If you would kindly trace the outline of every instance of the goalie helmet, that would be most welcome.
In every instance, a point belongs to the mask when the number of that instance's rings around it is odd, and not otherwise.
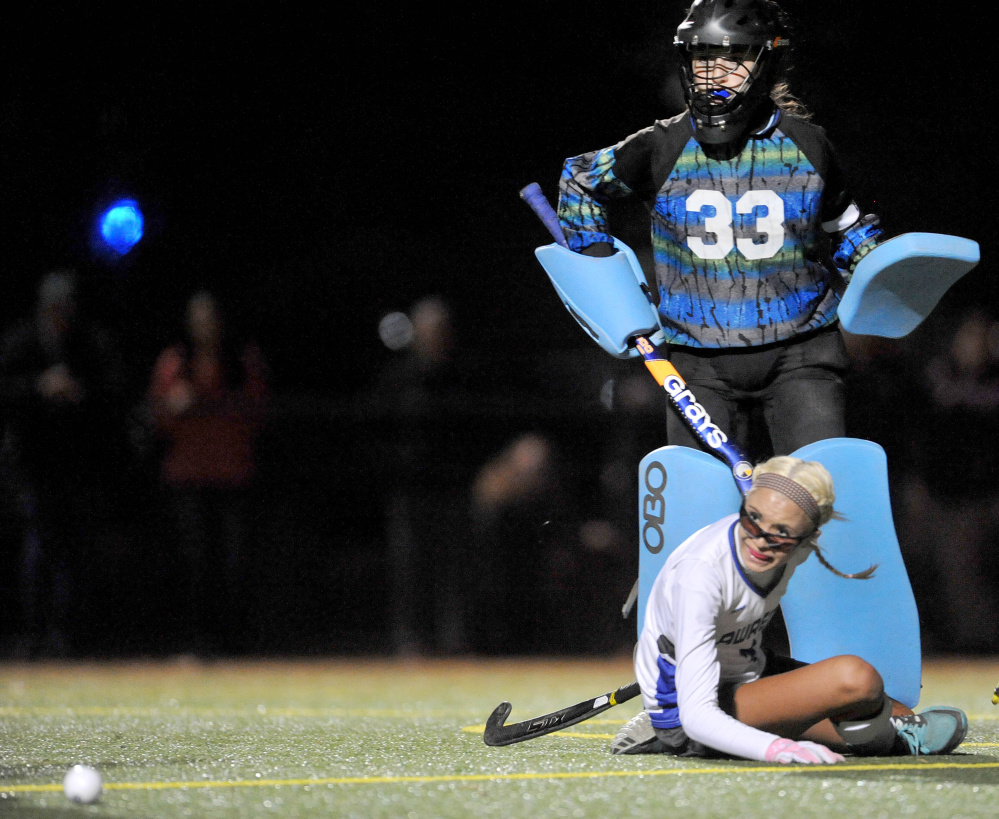
[[[790,44],[782,10],[772,0],[695,0],[686,18],[678,28],[673,44],[681,51],[685,95],[699,141],[708,144],[721,144],[737,139],[742,135],[763,102],[767,101],[778,76],[783,54]]]

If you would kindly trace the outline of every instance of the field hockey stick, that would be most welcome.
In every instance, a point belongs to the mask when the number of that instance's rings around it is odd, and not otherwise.
[[[642,355],[647,369],[667,394],[670,403],[686,425],[709,451],[728,465],[741,495],[746,495],[751,487],[752,465],[739,448],[728,441],[727,437],[711,420],[709,415],[698,402],[672,363],[665,359],[657,348],[648,338],[639,335],[634,338],[634,345]],[[637,577],[621,609],[622,618],[627,619],[638,598],[639,590],[639,581]]]
[[[554,712],[529,720],[509,725],[503,724],[512,711],[512,704],[504,701],[489,715],[483,736],[485,744],[492,746],[504,746],[540,737],[589,719],[619,704],[636,697],[640,692],[639,683],[632,682],[613,691]]]
[[[748,491],[751,466],[739,449],[727,441],[727,436],[711,422],[707,413],[696,400],[673,365],[664,358],[653,343],[644,335],[636,335],[631,341],[642,355],[648,370],[666,392],[672,406],[695,436],[714,454],[729,465],[742,494]],[[513,709],[511,703],[504,702],[497,706],[488,718],[483,737],[488,746],[501,746],[537,738],[589,719],[618,704],[634,698],[641,692],[638,683],[632,682],[616,690],[537,718],[509,725],[503,725]],[[559,245],[569,249],[555,212],[537,183],[532,183],[520,191],[520,195],[542,222]],[[627,616],[637,597],[637,580],[622,610],[623,616]]]
[[[727,435],[711,421],[710,416],[691,391],[678,371],[646,336],[637,334],[628,341],[643,357],[646,367],[655,380],[665,391],[672,406],[683,422],[701,444],[711,453],[727,464],[741,493],[746,495],[751,485],[752,465],[739,447],[729,441]],[[537,183],[531,183],[520,191],[520,195],[541,221],[558,244],[568,249],[568,245],[555,212]]]

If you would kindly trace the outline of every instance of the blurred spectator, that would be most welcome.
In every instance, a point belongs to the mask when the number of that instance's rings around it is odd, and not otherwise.
[[[5,489],[21,515],[23,536],[19,570],[21,631],[19,653],[26,657],[63,656],[73,651],[71,623],[81,616],[85,590],[80,586],[95,559],[95,526],[107,509],[109,482],[122,450],[122,366],[109,334],[85,317],[80,300],[78,275],[73,270],[55,270],[42,278],[34,315],[8,328],[0,344],[0,398],[5,424],[2,451],[2,467]]]
[[[920,423],[911,425],[913,473],[905,484],[902,520],[902,541],[930,648],[944,652],[993,651],[999,642],[999,627],[995,615],[999,601],[999,574],[994,557],[995,543],[999,535],[999,472],[994,445],[999,428],[999,324],[983,310],[975,309],[963,315],[946,349],[926,365],[921,400],[926,412]]]
[[[148,394],[153,420],[164,445],[160,474],[177,532],[185,585],[181,599],[185,618],[182,637],[190,650],[201,656],[243,647],[223,640],[245,633],[243,585],[247,530],[247,496],[254,477],[256,442],[265,417],[268,383],[261,351],[254,342],[235,339],[214,296],[204,291],[194,294],[186,305],[185,340],[162,351],[155,363]]]
[[[577,629],[569,617],[571,597],[578,566],[578,518],[569,507],[562,466],[554,446],[546,436],[532,432],[517,436],[481,467],[473,483],[472,503],[476,561],[473,580],[476,590],[474,646],[479,653],[492,654],[552,653],[572,642]]]
[[[639,487],[638,464],[647,453],[667,444],[660,419],[667,396],[643,368],[629,368],[606,380],[602,391],[604,408],[610,413],[601,453],[600,484],[600,504],[597,510],[627,543],[628,588],[638,573],[638,509]]]
[[[380,374],[366,400],[366,414],[384,420],[379,427],[379,478],[386,500],[387,571],[390,591],[390,633],[393,652],[403,655],[437,652],[454,655],[468,650],[467,618],[469,599],[467,563],[469,559],[468,485],[470,481],[464,437],[469,399],[465,379],[470,369],[456,359],[454,320],[446,302],[437,296],[420,299],[398,323],[391,346],[401,351]]]

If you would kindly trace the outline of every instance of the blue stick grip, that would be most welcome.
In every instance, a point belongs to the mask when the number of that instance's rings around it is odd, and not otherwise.
[[[548,230],[558,245],[568,248],[568,244],[563,233],[556,213],[545,196],[538,183],[531,183],[520,190],[520,196],[534,212]]]

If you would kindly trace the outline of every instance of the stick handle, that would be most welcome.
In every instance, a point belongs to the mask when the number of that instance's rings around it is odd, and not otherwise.
[[[534,212],[550,233],[556,242],[563,247],[569,247],[561,228],[557,215],[538,184],[533,182],[520,190],[520,196]]]

